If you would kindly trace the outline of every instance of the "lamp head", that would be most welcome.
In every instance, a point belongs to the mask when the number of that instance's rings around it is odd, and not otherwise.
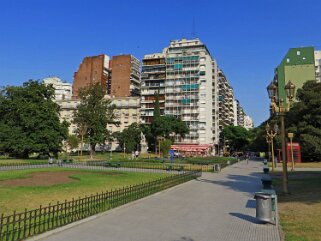
[[[268,122],[265,127],[266,132],[269,132],[270,130],[270,126]]]
[[[285,85],[285,89],[287,98],[289,98],[291,101],[294,97],[294,95],[296,86],[290,81]]]
[[[279,132],[279,128],[277,124],[275,124],[274,127],[274,132],[277,133]]]
[[[272,81],[267,87],[268,94],[270,99],[275,98],[277,94],[277,87]]]

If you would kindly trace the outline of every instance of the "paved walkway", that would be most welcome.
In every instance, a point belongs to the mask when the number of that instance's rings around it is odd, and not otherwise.
[[[98,240],[119,241],[235,241],[280,241],[279,232],[276,226],[269,224],[259,224],[255,218],[255,207],[254,192],[259,191],[261,187],[260,178],[263,166],[262,162],[251,161],[247,163],[243,161],[225,169],[219,174],[204,173],[201,178],[175,187],[144,199],[110,211],[94,219],[69,228],[64,228],[58,232],[48,233],[40,240],[66,241]]]

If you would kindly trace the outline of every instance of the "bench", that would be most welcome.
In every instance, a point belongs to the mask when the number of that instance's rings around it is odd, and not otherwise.
[[[105,168],[106,167],[114,167],[119,168],[121,165],[121,163],[115,162],[107,162],[103,164]]]

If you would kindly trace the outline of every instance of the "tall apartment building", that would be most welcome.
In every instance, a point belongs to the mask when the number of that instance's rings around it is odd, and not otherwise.
[[[177,136],[175,140],[176,144],[214,144],[219,134],[217,129],[218,125],[213,124],[218,120],[215,115],[217,102],[213,99],[213,95],[216,95],[218,90],[216,77],[217,73],[217,67],[216,63],[210,54],[206,46],[198,39],[187,40],[187,39],[179,40],[171,41],[169,46],[160,53],[145,55],[143,61],[142,70],[141,113],[143,122],[150,123],[153,118],[153,105],[155,92],[159,92],[160,96],[160,104],[161,114],[174,116],[183,121],[188,125],[190,132],[183,138]]]
[[[238,101],[237,110],[237,125],[243,127],[244,127],[244,119],[246,115],[243,108],[242,107]]]
[[[169,46],[166,51],[166,71],[165,94],[165,115],[172,115],[182,120],[188,125],[190,132],[183,138],[177,138],[175,143],[186,144],[213,144],[213,114],[212,110],[213,96],[212,86],[213,68],[213,60],[206,46],[198,39],[189,40],[183,39],[181,40],[171,41]]]
[[[109,56],[105,55],[99,55],[97,56],[85,57],[81,63],[78,69],[74,74],[73,91],[73,97],[78,98],[80,88],[84,88],[92,84],[99,83],[106,92],[108,93],[110,86],[110,60]]]
[[[213,127],[212,125],[213,141],[214,153],[219,153],[220,131],[220,125],[219,106],[219,101],[220,103],[219,96],[220,89],[219,84],[219,69],[215,60],[213,60],[212,63],[212,119]]]
[[[66,99],[71,99],[72,95],[72,85],[62,80],[58,77],[55,76],[53,77],[44,78],[42,82],[46,85],[52,85],[55,91],[55,101],[58,101]]]
[[[118,56],[113,56],[111,62],[111,73],[110,92],[108,92],[111,96],[118,97],[140,96],[140,63],[138,59],[131,55],[120,55]]]
[[[234,115],[235,117],[234,110],[234,95],[233,90],[228,81],[225,75],[222,70],[219,69],[218,80],[219,91],[218,95],[219,105],[219,128],[221,132],[225,126],[232,125],[234,124]]]
[[[233,125],[236,126],[238,125],[238,120],[237,116],[238,112],[238,107],[239,101],[236,99],[234,99],[233,104],[233,114],[234,118]]]
[[[141,118],[144,123],[151,123],[153,119],[154,99],[154,93],[159,91],[161,115],[171,115],[185,122],[189,128],[190,132],[183,138],[176,135],[175,144],[187,144],[202,145],[206,144],[212,146],[214,154],[219,152],[218,147],[220,144],[220,133],[224,127],[235,123],[234,102],[234,96],[233,89],[229,84],[227,79],[222,70],[219,69],[217,63],[205,45],[198,38],[189,40],[185,39],[171,41],[169,46],[163,49],[162,53],[149,54],[144,56],[142,67],[141,82]]]
[[[140,92],[140,63],[138,59],[131,55],[125,55],[113,56],[111,61],[108,55],[99,55],[97,56],[85,57],[78,69],[74,74],[73,91],[73,97],[78,98],[79,93],[79,89],[86,87],[92,84],[99,83],[103,88],[106,94],[116,97],[120,97],[139,96]]]
[[[160,111],[161,115],[164,115],[165,103],[165,82],[166,76],[165,53],[154,53],[156,54],[145,55],[142,62],[141,85],[141,117],[143,123],[151,123],[153,120],[153,115],[155,96],[155,92],[158,92],[159,96],[160,107]]]

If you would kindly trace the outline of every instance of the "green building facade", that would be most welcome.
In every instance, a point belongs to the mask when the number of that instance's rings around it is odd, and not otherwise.
[[[280,64],[275,70],[275,79],[278,83],[278,95],[281,100],[281,98],[286,102],[286,94],[284,88],[286,84],[290,81],[296,86],[296,90],[302,87],[305,82],[309,80],[316,80],[315,69],[314,47],[303,47],[299,48],[291,48],[287,53]]]

